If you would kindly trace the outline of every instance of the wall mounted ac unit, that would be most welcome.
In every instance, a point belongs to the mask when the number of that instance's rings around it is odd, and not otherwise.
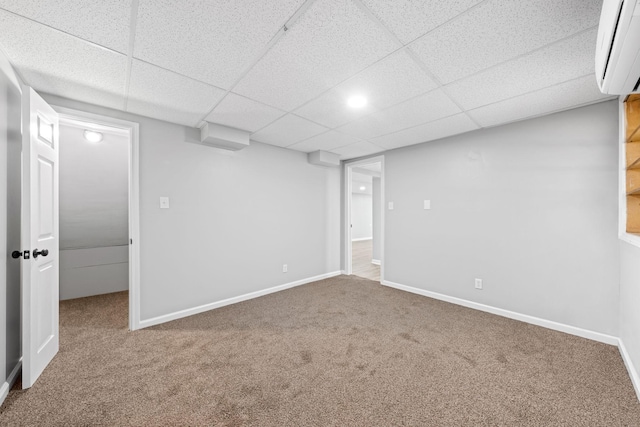
[[[599,26],[595,60],[596,77],[601,93],[623,95],[639,91],[640,79],[640,0],[604,0]]]

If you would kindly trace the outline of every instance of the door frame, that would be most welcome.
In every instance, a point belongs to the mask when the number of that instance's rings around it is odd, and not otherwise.
[[[345,239],[343,243],[344,245],[344,257],[343,264],[345,267],[344,274],[348,275],[352,275],[352,231],[351,227],[352,201],[352,182],[353,168],[374,163],[381,163],[381,170],[380,174],[381,184],[380,194],[381,198],[380,217],[381,224],[380,247],[380,282],[384,282],[385,258],[384,250],[385,234],[385,159],[384,155],[380,155],[360,160],[348,161],[343,162],[343,170],[345,179],[344,192],[345,196],[344,199],[345,213],[343,227]]]
[[[61,123],[73,121],[78,121],[120,129],[128,133],[130,149],[128,173],[129,190],[128,205],[129,227],[129,329],[133,331],[140,328],[140,249],[141,245],[140,232],[139,177],[139,123],[114,118],[59,106],[51,104],[53,108],[59,115]]]

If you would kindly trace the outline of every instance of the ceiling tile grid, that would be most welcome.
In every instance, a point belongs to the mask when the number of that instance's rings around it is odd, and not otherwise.
[[[381,0],[193,0],[178,2],[171,0],[53,0],[46,2],[0,0],[0,46],[25,82],[41,92],[131,112],[193,127],[207,121],[253,132],[253,140],[306,152],[323,149],[351,158],[460,133],[482,126],[493,126],[608,99],[598,91],[594,82],[593,57],[601,0],[400,0],[392,2]],[[347,107],[347,99],[355,94],[367,97],[368,105],[360,110]]]
[[[614,98],[610,95],[602,94],[598,89],[595,76],[589,75],[583,77],[503,101],[473,110],[467,113],[483,127],[494,126],[572,108],[579,106]]]
[[[302,4],[304,0],[289,0],[267,1],[252,0],[232,1],[206,1],[140,0],[138,9],[134,53],[134,57],[207,83],[227,89],[240,77],[245,68],[251,65],[265,46]]]
[[[410,45],[412,49],[442,83],[449,83],[569,36],[586,29],[597,26],[601,7],[601,0],[557,0],[553,1],[533,0],[506,1],[501,0],[490,0],[422,37]]]
[[[128,50],[131,6],[131,0],[68,0],[46,1],[0,0],[0,8],[9,11],[80,38],[117,51],[126,54]]]
[[[98,46],[43,25],[8,12],[0,10],[0,42],[9,59],[29,85],[39,91],[112,108],[122,108],[126,76],[126,56]]]
[[[372,139],[370,142],[387,149],[392,149],[434,140],[474,130],[479,128],[465,113],[458,114],[418,126],[402,130],[398,132]]]
[[[225,97],[205,119],[206,121],[224,125],[252,132],[255,132],[271,123],[285,114],[285,112],[250,99],[233,93],[228,93]]]
[[[353,144],[360,141],[358,138],[335,131],[336,130],[332,130],[315,136],[298,143],[292,145],[287,148],[305,152],[310,152],[319,150],[330,151],[337,148]]]
[[[464,109],[471,109],[496,102],[590,74],[594,74],[594,61],[597,31],[593,29],[582,33],[526,55],[491,68],[467,78],[458,81],[447,86],[447,91]]]
[[[225,94],[224,90],[203,83],[141,61],[134,60],[131,69],[129,95],[127,103],[127,111],[193,127],[199,122],[203,112],[210,108],[213,104],[221,99]]]
[[[287,147],[321,133],[328,131],[330,129],[293,114],[287,114],[259,131],[252,135],[250,139],[260,142],[282,147]]]
[[[252,69],[234,88],[234,92],[287,111],[293,110],[382,58],[398,48],[394,41],[360,9],[349,0],[317,0],[284,35],[279,41]]]

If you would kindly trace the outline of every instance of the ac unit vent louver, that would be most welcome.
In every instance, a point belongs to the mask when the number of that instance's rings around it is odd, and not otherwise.
[[[596,49],[595,64],[597,81],[601,92],[609,94],[623,95],[638,91],[638,85],[640,78],[640,0],[604,0],[598,31],[598,39]]]

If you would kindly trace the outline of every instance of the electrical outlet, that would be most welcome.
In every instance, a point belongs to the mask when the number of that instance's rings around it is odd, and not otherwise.
[[[475,281],[475,288],[481,290],[483,289],[483,283],[482,279],[476,278]]]
[[[288,266],[287,264],[283,264],[282,270],[283,272],[284,273],[288,272]]]

